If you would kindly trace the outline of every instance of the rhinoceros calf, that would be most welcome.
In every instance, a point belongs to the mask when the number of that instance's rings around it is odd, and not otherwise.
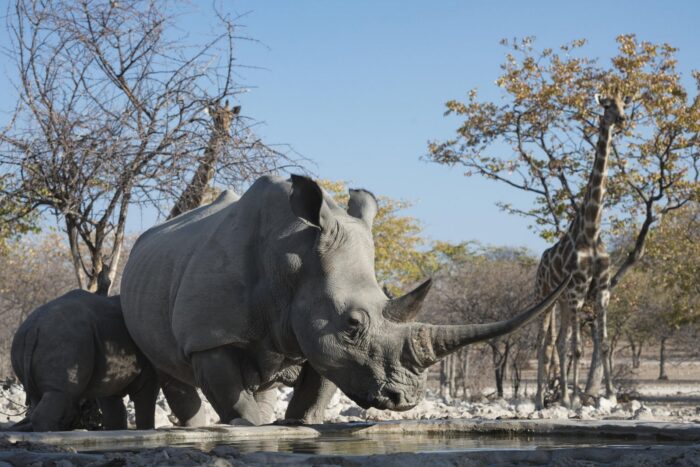
[[[106,429],[127,429],[126,413],[122,398],[128,394],[134,403],[136,412],[136,424],[139,429],[153,428],[156,397],[159,389],[156,375],[151,365],[135,345],[126,328],[121,310],[119,297],[103,297],[81,290],[74,290],[36,309],[21,325],[14,336],[11,353],[12,367],[26,390],[29,407],[29,415],[10,429],[25,431],[50,431],[73,429],[78,413],[79,400],[86,398],[97,399],[103,414],[103,424]]]
[[[412,322],[429,288],[429,281],[402,297],[388,299],[375,279],[372,228],[377,206],[374,196],[363,190],[351,190],[347,210],[336,204],[312,179],[293,175],[290,181],[275,177],[261,177],[240,199],[227,191],[210,205],[187,212],[142,234],[133,249],[122,278],[122,301],[125,321],[133,338],[158,371],[173,377],[182,400],[196,400],[195,386],[200,386],[223,422],[262,424],[264,420],[260,399],[270,385],[283,380],[290,370],[303,365],[290,406],[295,414],[313,414],[332,395],[332,382],[360,406],[405,411],[416,405],[424,395],[426,368],[463,346],[514,331],[552,305],[561,292],[561,286],[538,305],[506,321],[494,323],[440,326]],[[179,419],[186,419],[193,410],[183,416],[170,404]]]

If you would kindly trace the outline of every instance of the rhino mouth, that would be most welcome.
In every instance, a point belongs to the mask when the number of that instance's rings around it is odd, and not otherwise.
[[[417,401],[407,401],[401,392],[384,389],[380,394],[375,394],[359,395],[351,393],[345,393],[350,399],[363,409],[376,408],[381,410],[404,411],[410,410],[417,405]]]

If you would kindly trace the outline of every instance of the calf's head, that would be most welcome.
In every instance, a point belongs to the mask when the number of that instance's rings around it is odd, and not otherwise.
[[[425,369],[447,355],[468,344],[511,332],[534,318],[556,300],[564,284],[542,303],[506,321],[486,324],[443,326],[412,322],[431,286],[429,280],[404,296],[388,299],[376,281],[374,266],[374,247],[371,228],[378,207],[374,196],[363,190],[351,190],[347,212],[336,205],[315,182],[305,177],[292,176],[291,209],[301,219],[317,230],[313,246],[302,260],[301,277],[291,305],[292,313],[291,324],[301,351],[318,372],[332,381],[360,406],[396,410],[409,410],[423,398],[425,387]]]

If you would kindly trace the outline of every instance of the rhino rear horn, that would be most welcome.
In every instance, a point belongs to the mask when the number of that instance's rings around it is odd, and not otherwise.
[[[415,319],[421,308],[423,302],[432,285],[432,280],[428,279],[412,291],[400,297],[389,300],[383,310],[383,316],[390,321],[399,322],[409,322]]]

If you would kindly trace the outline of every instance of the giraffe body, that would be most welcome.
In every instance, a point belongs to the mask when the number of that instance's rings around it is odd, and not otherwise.
[[[605,352],[607,338],[605,328],[606,312],[609,299],[609,272],[610,260],[600,236],[600,228],[607,176],[607,164],[614,126],[624,122],[624,103],[619,97],[597,100],[605,110],[599,124],[599,135],[593,167],[582,202],[567,231],[558,242],[543,253],[536,275],[536,296],[543,297],[570,274],[573,278],[555,306],[547,312],[543,320],[538,341],[538,373],[536,407],[544,408],[544,387],[549,371],[549,354],[547,350],[547,337],[555,334],[552,314],[555,308],[559,311],[559,329],[556,339],[556,349],[559,359],[559,374],[562,405],[571,406],[568,387],[569,350],[571,337],[573,399],[578,399],[578,361],[581,354],[579,321],[581,310],[587,299],[595,303],[598,336]],[[607,359],[603,357],[607,383],[606,389],[609,396],[612,392]]]

